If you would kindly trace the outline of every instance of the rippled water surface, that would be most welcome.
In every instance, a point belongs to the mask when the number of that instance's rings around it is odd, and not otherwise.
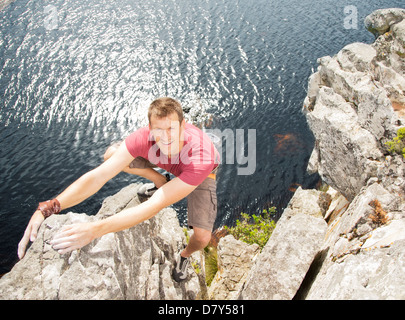
[[[217,224],[232,223],[241,211],[256,213],[274,204],[282,211],[297,186],[312,187],[318,179],[304,172],[313,146],[313,139],[301,111],[309,76],[317,67],[316,58],[337,53],[344,45],[357,41],[371,43],[374,37],[363,28],[363,18],[375,9],[383,7],[403,7],[403,1],[369,1],[356,6],[357,30],[344,27],[345,6],[352,5],[351,1],[267,0],[242,1],[230,0],[211,0],[99,1],[93,0],[35,1],[17,0],[0,11],[0,250],[0,273],[8,271],[16,259],[16,246],[37,203],[55,196],[81,175],[101,163],[104,151],[112,142],[122,139],[146,122],[146,111],[149,103],[158,96],[171,96],[181,101],[193,121],[211,120],[205,123],[209,128],[256,130],[256,172],[246,176],[237,175],[238,164],[223,164],[218,179],[219,214]],[[99,193],[71,210],[96,214],[103,199],[130,183],[143,180],[122,173],[104,187]],[[185,210],[183,201],[177,204],[180,221],[184,222]]]

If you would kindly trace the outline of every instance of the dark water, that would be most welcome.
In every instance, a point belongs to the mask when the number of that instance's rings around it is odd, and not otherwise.
[[[221,129],[256,129],[256,170],[253,175],[237,176],[238,164],[223,164],[218,179],[219,214],[217,225],[232,223],[240,212],[256,213],[274,204],[280,211],[288,202],[297,186],[312,187],[317,181],[317,177],[307,175],[305,170],[313,145],[313,139],[301,111],[309,76],[317,67],[316,58],[337,53],[344,45],[357,41],[371,43],[374,37],[363,28],[363,19],[376,8],[403,6],[403,1],[331,1],[288,0],[284,1],[256,0],[208,0],[102,1],[92,0],[36,1],[18,0],[0,11],[0,274],[8,271],[16,260],[16,248],[28,221],[38,203],[56,195],[87,171],[100,164],[105,149],[113,142],[121,139],[146,122],[145,112],[150,102],[158,96],[173,96],[197,114],[211,114],[213,120],[209,127]],[[96,214],[104,197],[114,193],[129,183],[142,180],[122,173],[109,183],[96,195],[71,210]],[[346,29],[344,8],[355,3],[357,11],[352,29]],[[184,221],[184,201],[176,205],[180,212],[180,220]]]

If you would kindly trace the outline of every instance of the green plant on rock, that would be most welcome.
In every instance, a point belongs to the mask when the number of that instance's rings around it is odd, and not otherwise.
[[[218,261],[217,248],[214,247],[210,245],[204,249],[205,263],[205,277],[207,286],[210,286],[218,270]]]
[[[264,247],[271,235],[276,225],[272,217],[275,214],[276,208],[272,207],[267,210],[263,210],[262,215],[252,215],[251,218],[248,214],[241,212],[241,220],[238,219],[236,222],[236,226],[230,228],[230,227],[225,226],[226,230],[237,239],[245,242],[249,244],[253,244],[255,243],[259,245],[260,249]]]
[[[387,144],[389,148],[389,152],[394,153],[402,154],[405,159],[405,127],[404,127],[397,130],[397,136],[391,141],[389,141],[385,144]]]

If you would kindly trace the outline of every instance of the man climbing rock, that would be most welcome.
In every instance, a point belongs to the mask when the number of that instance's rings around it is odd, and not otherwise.
[[[219,162],[219,154],[209,137],[201,130],[185,121],[180,103],[174,99],[165,97],[153,101],[148,110],[149,125],[134,132],[121,143],[110,146],[104,154],[104,162],[78,179],[59,195],[53,199],[40,203],[33,215],[18,246],[18,257],[22,259],[29,241],[35,241],[39,227],[46,218],[63,210],[76,205],[93,195],[108,181],[122,171],[141,176],[152,181],[153,185],[146,185],[139,195],[145,201],[135,207],[124,210],[106,219],[98,221],[64,226],[52,240],[51,244],[54,249],[63,254],[82,247],[107,233],[120,231],[134,226],[152,217],[164,208],[186,197],[188,201],[188,225],[195,230],[185,249],[179,252],[173,271],[173,278],[177,281],[186,280],[188,259],[192,253],[205,247],[211,239],[211,235],[217,212],[216,181],[216,172]],[[174,179],[170,179],[168,174],[163,175],[153,168],[160,167],[174,175]]]

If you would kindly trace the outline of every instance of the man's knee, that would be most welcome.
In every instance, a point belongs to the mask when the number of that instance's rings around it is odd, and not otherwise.
[[[211,235],[212,235],[211,231],[210,231],[203,229],[198,228],[194,228],[194,235],[197,241],[201,243],[201,244],[208,245],[211,239]]]

